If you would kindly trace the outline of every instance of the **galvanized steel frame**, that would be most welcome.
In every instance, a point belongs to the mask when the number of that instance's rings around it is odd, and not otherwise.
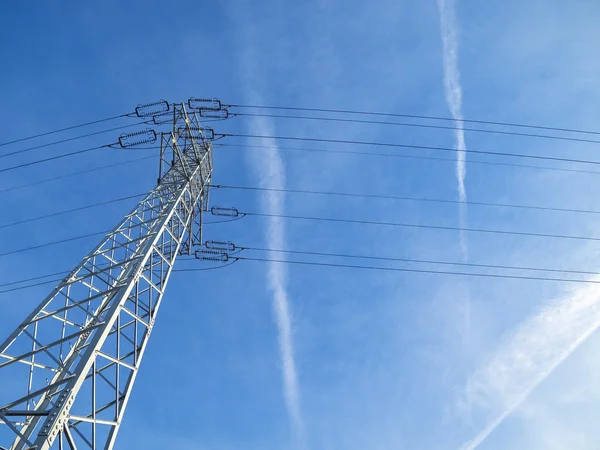
[[[63,448],[112,449],[176,258],[181,253],[189,254],[193,246],[201,242],[201,222],[208,198],[208,186],[212,173],[212,143],[204,137],[197,115],[188,115],[184,104],[173,105],[173,131],[161,135],[161,161],[158,185],[104,238],[24,321],[0,345],[0,381],[22,388],[0,398],[0,447],[8,445],[11,450]]]

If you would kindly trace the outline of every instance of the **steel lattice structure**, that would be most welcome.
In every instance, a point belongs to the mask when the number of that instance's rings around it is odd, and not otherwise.
[[[173,131],[161,134],[161,161],[158,185],[78,264],[0,346],[0,379],[5,386],[15,386],[0,396],[0,447],[13,450],[63,448],[112,449],[177,255],[191,252],[194,245],[201,243],[202,213],[207,207],[209,184],[212,172],[212,145],[196,114],[189,114],[183,104],[168,105],[165,101],[166,111],[161,111],[159,119],[173,121]]]

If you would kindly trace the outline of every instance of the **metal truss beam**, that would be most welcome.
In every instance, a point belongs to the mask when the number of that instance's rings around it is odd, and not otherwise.
[[[0,447],[16,450],[63,448],[112,450],[176,258],[183,253],[189,254],[193,246],[201,241],[201,216],[206,207],[209,183],[212,173],[212,143],[204,137],[197,115],[189,115],[184,105],[173,105],[173,131],[161,135],[161,150],[159,183],[58,285],[0,345],[0,380],[16,389],[0,389]]]

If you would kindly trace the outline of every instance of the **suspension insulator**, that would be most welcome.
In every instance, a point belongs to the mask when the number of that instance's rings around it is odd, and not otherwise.
[[[222,119],[226,119],[229,117],[229,113],[227,109],[224,108],[219,110],[208,109],[204,108],[200,108],[199,111],[201,117],[204,118]]]
[[[178,128],[179,136],[183,138],[190,138],[206,140],[214,140],[214,129],[207,127],[188,126],[186,127],[182,127]],[[194,132],[198,132],[197,136]]]
[[[160,100],[162,101],[140,105],[137,106],[135,110],[136,115],[141,118],[144,117],[148,117],[156,115],[170,111],[170,106],[168,102],[164,100]]]
[[[237,217],[240,215],[239,211],[235,208],[220,207],[216,206],[210,209],[211,214],[216,216]]]
[[[205,242],[205,246],[209,249],[221,251],[231,252],[236,250],[236,247],[232,242],[228,241],[218,241],[208,240],[206,241]]]
[[[225,252],[214,250],[196,250],[195,256],[198,259],[207,261],[226,262],[229,260],[229,255]]]
[[[214,110],[212,111],[221,110],[222,106],[221,102],[215,98],[210,99],[206,98],[199,98],[191,97],[188,101],[188,105],[190,109],[199,110],[203,109],[208,110]]]
[[[156,132],[152,129],[148,129],[137,132],[128,134],[122,134],[119,138],[119,145],[123,148],[128,148],[139,145],[148,143],[152,143],[157,140],[157,136]]]

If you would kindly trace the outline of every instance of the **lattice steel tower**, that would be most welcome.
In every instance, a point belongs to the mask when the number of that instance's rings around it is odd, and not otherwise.
[[[208,200],[208,187],[212,172],[212,130],[201,127],[197,114],[186,111],[219,111],[220,105],[217,100],[191,99],[188,105],[163,102],[137,107],[136,114],[158,123],[173,122],[172,131],[158,135],[152,129],[119,138],[122,146],[134,145],[146,140],[161,140],[159,184],[74,268],[27,318],[0,345],[0,404],[0,448],[15,450],[65,448],[112,449],[177,255],[191,252],[193,246],[201,243],[202,215]]]

